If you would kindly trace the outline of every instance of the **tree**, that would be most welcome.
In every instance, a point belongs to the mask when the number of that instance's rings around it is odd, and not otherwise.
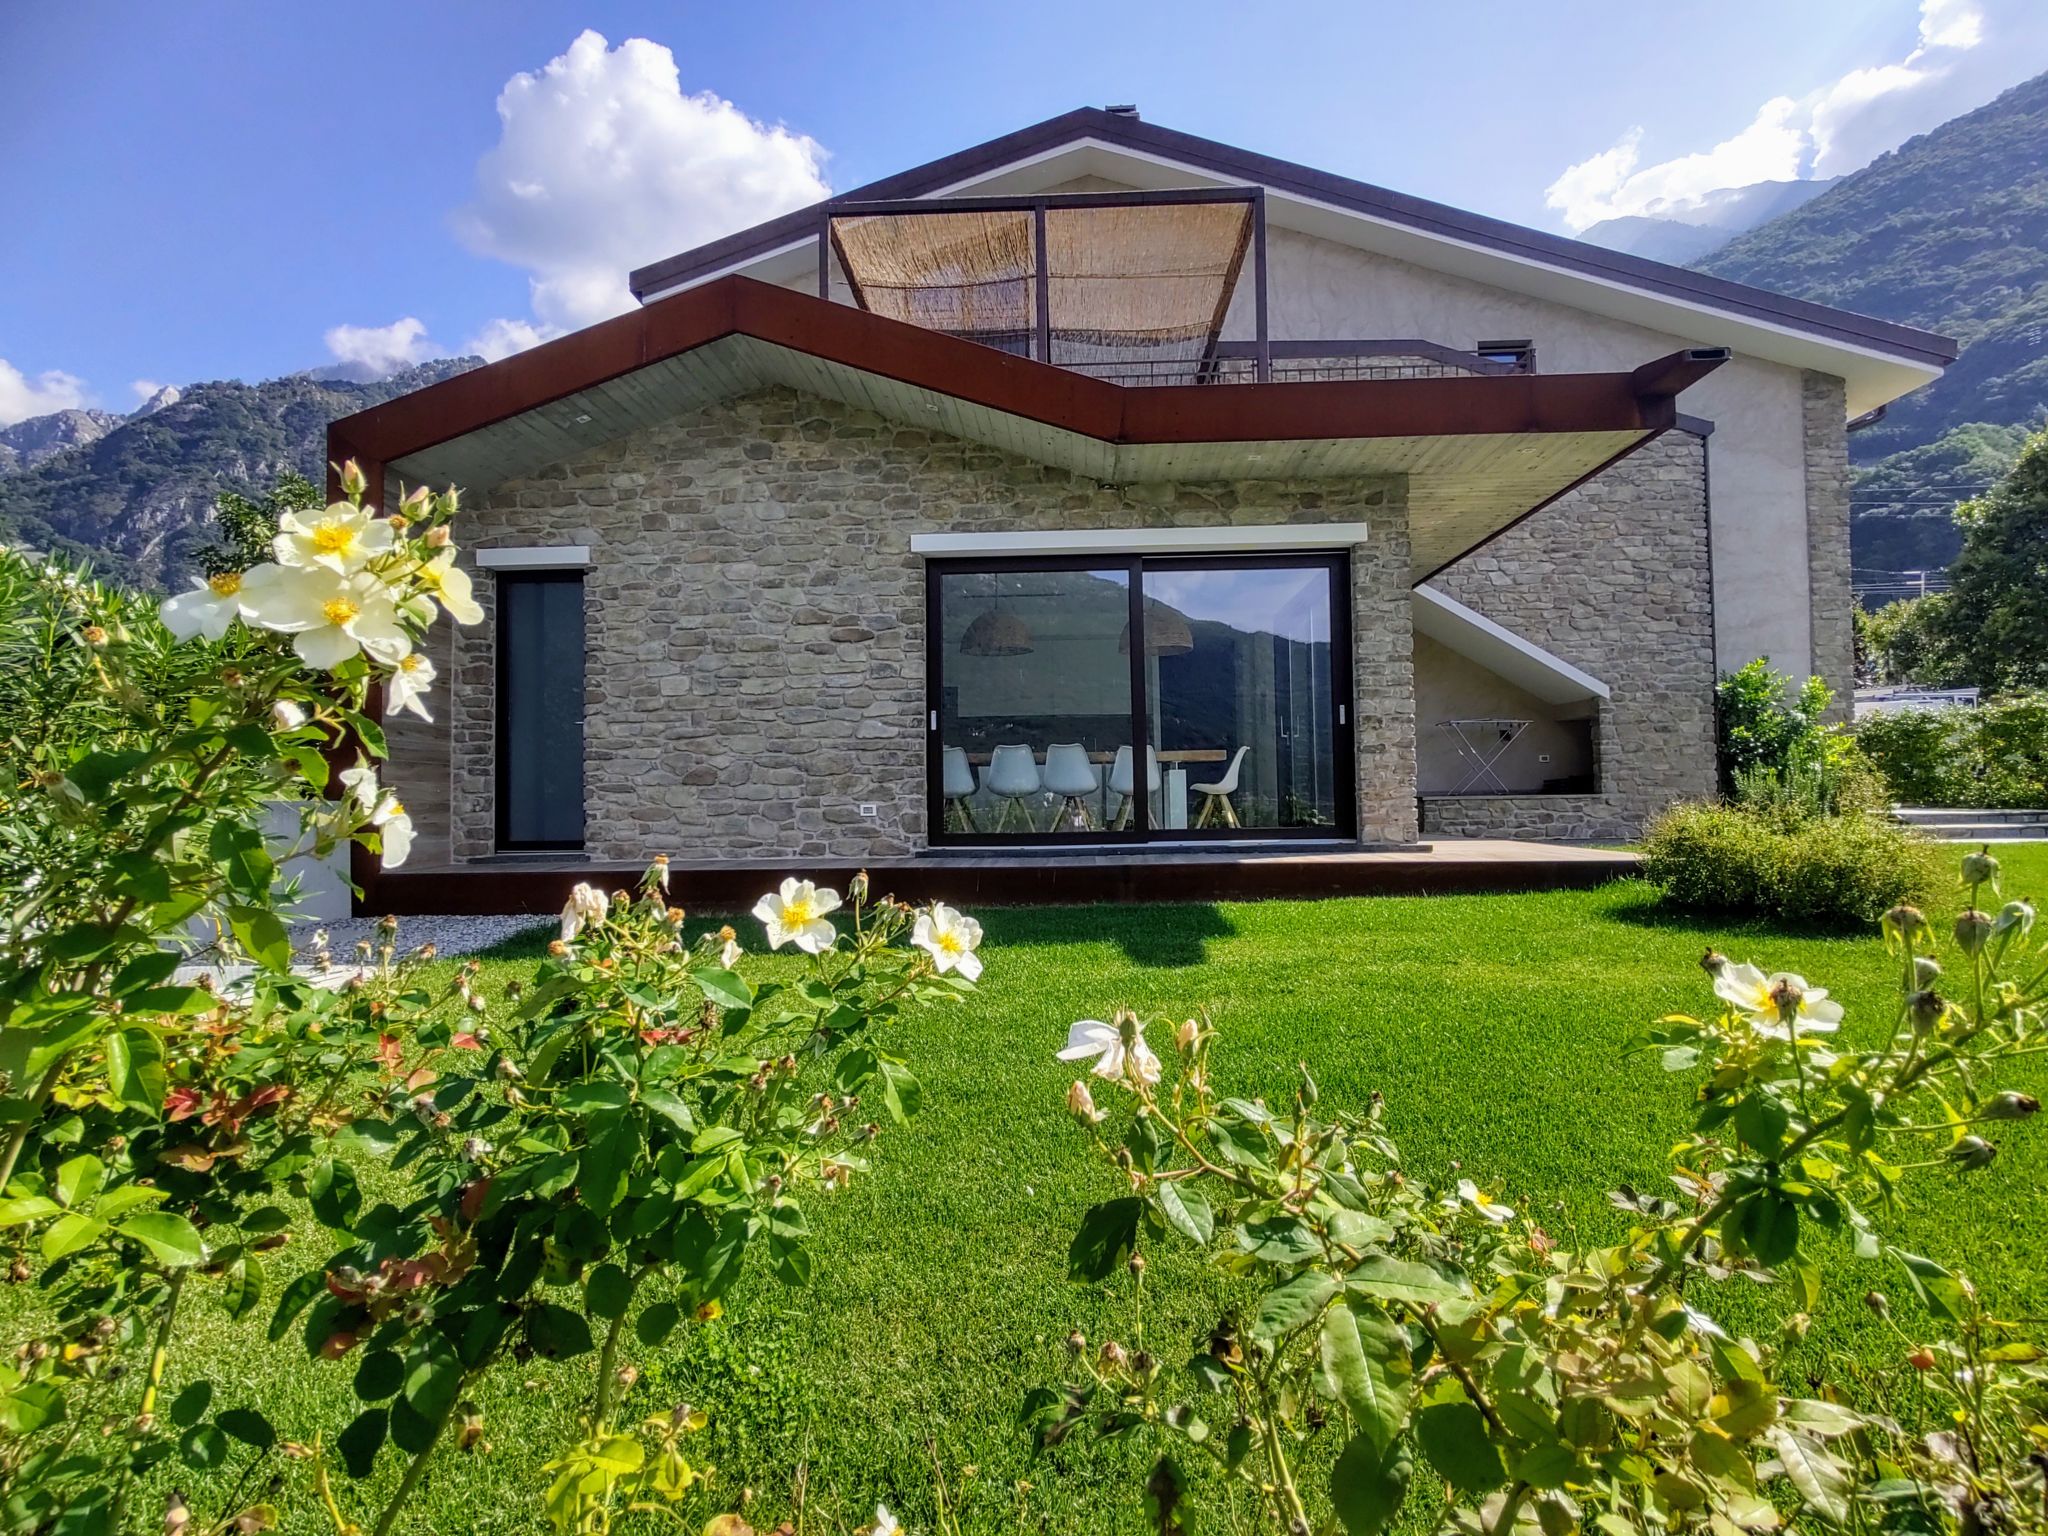
[[[1857,649],[1863,675],[1871,682],[1889,685],[1910,684],[1941,688],[1956,686],[1960,678],[1958,664],[1940,630],[1949,600],[1946,593],[1929,593],[1923,596],[1893,601],[1874,610],[1855,610]]]
[[[1938,633],[1964,679],[1990,693],[2048,686],[2048,429],[2028,438],[2011,472],[1985,496],[1958,506],[1955,516],[1964,529],[1964,549],[1951,569],[1951,590],[1938,615]]]
[[[215,502],[216,540],[194,552],[194,559],[206,576],[240,572],[270,559],[280,519],[286,512],[305,511],[323,506],[325,499],[320,488],[301,475],[288,469],[281,474],[274,488],[256,500],[232,491],[221,492]]]

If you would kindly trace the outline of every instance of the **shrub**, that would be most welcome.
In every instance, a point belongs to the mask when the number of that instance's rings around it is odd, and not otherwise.
[[[1888,1241],[1880,1229],[1908,1185],[1968,1177],[2000,1155],[1991,1137],[2039,1113],[2039,1101],[1997,1079],[2037,1050],[2045,982],[2026,903],[1976,910],[1997,865],[1981,855],[1963,861],[1971,892],[1942,977],[1929,924],[1910,906],[1884,915],[1898,989],[1888,1028],[1857,1047],[1837,1037],[1844,1007],[1798,976],[1705,956],[1718,1011],[1703,1018],[1668,1016],[1631,1043],[1672,1073],[1698,1077],[1692,1133],[1673,1148],[1670,1186],[1611,1193],[1628,1233],[1614,1245],[1593,1245],[1568,1220],[1557,1234],[1466,1174],[1434,1182],[1403,1163],[1378,1094],[1351,1111],[1327,1106],[1307,1065],[1281,1103],[1231,1094],[1215,1030],[1205,1018],[1075,1022],[1059,1059],[1092,1063],[1066,1103],[1100,1161],[1104,1198],[1085,1213],[1068,1252],[1074,1279],[1125,1291],[1131,1331],[1096,1344],[1073,1332],[1063,1379],[1029,1394],[1024,1419],[1042,1452],[1087,1435],[1151,1444],[1147,1527],[1165,1533],[1244,1527],[1240,1498],[1267,1516],[1259,1530],[1379,1536],[1401,1519],[1412,1489],[1448,1505],[1434,1520],[1443,1536],[1754,1536],[1789,1528],[1890,1536],[2037,1536],[2048,1527],[2040,1453],[2042,1323],[2001,1314],[1962,1274]],[[1828,1289],[1819,1254],[1842,1241],[1901,1281],[1901,1307],[1873,1288],[1863,1304],[1900,1338],[1899,1359],[1851,1403],[1832,1367],[1794,1354]],[[1160,1298],[1144,1253],[1186,1243],[1239,1283],[1222,1307],[1187,1293]],[[1160,1358],[1145,1348],[1146,1307],[1215,1306],[1207,1344],[1189,1359]],[[1739,1336],[1712,1316],[1739,1275],[1782,1297],[1777,1336]],[[1199,1511],[1187,1464],[1220,1471],[1231,1502]]]
[[[1722,792],[1733,792],[1738,776],[1761,768],[1781,773],[1801,763],[1814,761],[1824,754],[1823,739],[1829,732],[1824,718],[1833,696],[1819,677],[1809,677],[1794,695],[1792,680],[1759,658],[1722,677],[1716,686],[1717,765]]]
[[[1672,807],[1649,828],[1644,845],[1645,875],[1663,888],[1666,904],[1683,911],[1755,913],[1797,922],[1831,925],[1871,921],[1896,902],[1916,899],[1932,888],[1934,848],[1879,816],[1863,814],[1815,818],[1790,826],[1745,807],[1695,802]]]
[[[2048,808],[2048,693],[2014,695],[1970,709],[1884,712],[1859,722],[1854,733],[1858,747],[1884,778],[1890,796],[1898,803],[1928,806],[2011,808]]]

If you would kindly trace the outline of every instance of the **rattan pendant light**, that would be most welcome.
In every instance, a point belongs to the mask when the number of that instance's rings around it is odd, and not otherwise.
[[[1194,640],[1187,619],[1174,608],[1158,601],[1147,601],[1145,608],[1145,653],[1150,656],[1184,655],[1194,650]],[[1119,654],[1129,655],[1130,650],[1130,630],[1127,622],[1120,637]]]
[[[959,648],[962,654],[980,657],[1008,657],[1029,654],[1036,648],[1030,627],[1020,617],[994,605],[971,621],[962,637]]]

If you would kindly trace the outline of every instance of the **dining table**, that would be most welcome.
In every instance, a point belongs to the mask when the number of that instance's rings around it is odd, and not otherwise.
[[[1227,748],[1194,747],[1156,750],[1153,755],[1162,770],[1161,803],[1154,811],[1155,824],[1171,829],[1181,829],[1187,826],[1187,786],[1189,765],[1223,763],[1231,756]],[[993,759],[990,751],[969,751],[966,755],[970,765],[985,769]],[[1089,751],[1088,760],[1095,765],[1110,765],[1115,761],[1116,751]],[[1097,791],[1102,814],[1107,817],[1109,792],[1105,774]]]

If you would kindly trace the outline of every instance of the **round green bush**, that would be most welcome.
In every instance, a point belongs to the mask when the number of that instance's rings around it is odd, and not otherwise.
[[[1644,845],[1645,876],[1663,888],[1665,904],[1678,910],[1709,913],[1740,912],[1805,924],[1839,926],[1869,923],[1900,901],[1923,899],[1935,888],[1939,855],[1934,846],[1876,815],[1823,816],[1792,827],[1741,807],[1698,801],[1674,806],[1649,828]]]

